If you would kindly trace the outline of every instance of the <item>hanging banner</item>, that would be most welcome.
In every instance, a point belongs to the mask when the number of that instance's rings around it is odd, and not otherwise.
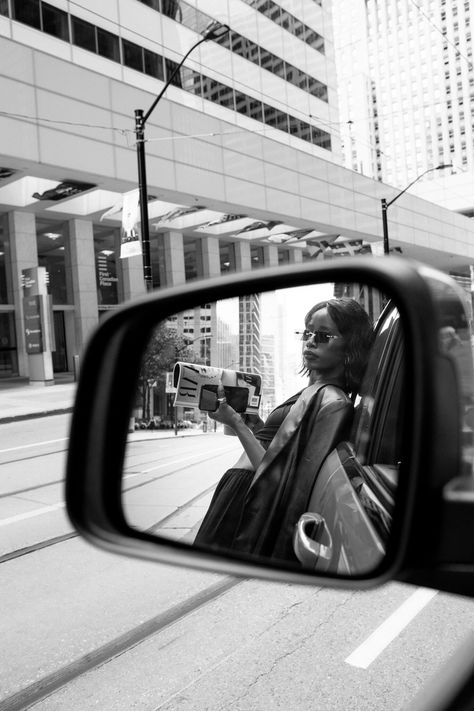
[[[121,243],[120,258],[127,258],[143,254],[142,249],[139,228],[140,219],[139,214],[139,190],[135,189],[123,195],[122,225],[121,236]]]

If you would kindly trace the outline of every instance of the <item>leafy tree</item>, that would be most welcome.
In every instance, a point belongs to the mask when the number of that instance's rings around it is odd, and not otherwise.
[[[155,330],[143,357],[138,382],[137,402],[140,402],[143,419],[150,419],[150,403],[153,386],[164,392],[166,381],[166,374],[172,371],[175,364],[178,360],[197,363],[202,362],[190,345],[189,341],[174,329],[161,324]]]

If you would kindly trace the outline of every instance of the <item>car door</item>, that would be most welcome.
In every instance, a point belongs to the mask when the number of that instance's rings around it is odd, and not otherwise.
[[[390,304],[380,318],[377,326],[374,345],[363,382],[359,400],[356,404],[354,419],[350,440],[342,442],[326,459],[318,475],[308,503],[307,512],[300,517],[295,530],[294,547],[298,559],[306,567],[345,574],[362,574],[374,569],[383,558],[393,510],[400,458],[402,413],[404,390],[403,386],[404,370],[403,345],[397,310]]]

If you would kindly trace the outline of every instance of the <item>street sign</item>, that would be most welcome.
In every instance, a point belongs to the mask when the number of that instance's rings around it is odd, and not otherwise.
[[[29,355],[39,354],[44,352],[42,317],[42,297],[37,295],[23,298],[24,320],[24,327],[26,346],[26,350]]]
[[[174,394],[177,392],[177,388],[174,385],[173,376],[173,372],[167,372],[166,375],[166,379],[165,392],[169,394]]]

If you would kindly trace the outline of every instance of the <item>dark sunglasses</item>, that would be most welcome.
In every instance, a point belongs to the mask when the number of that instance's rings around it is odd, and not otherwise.
[[[301,335],[301,340],[305,342],[312,339],[319,344],[328,344],[331,339],[336,339],[341,337],[339,336],[329,334],[323,331],[315,331],[313,332],[305,329],[303,332],[298,331],[294,332],[298,335]]]

